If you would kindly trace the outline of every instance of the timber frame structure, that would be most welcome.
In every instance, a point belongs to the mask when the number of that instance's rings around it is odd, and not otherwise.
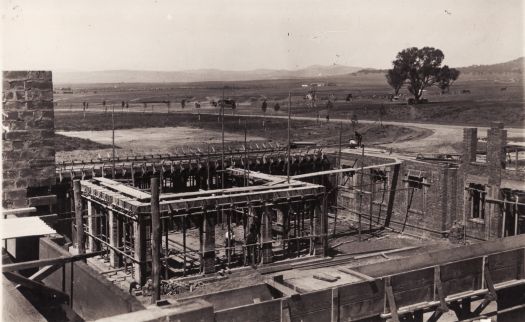
[[[218,247],[215,242],[215,225],[222,220],[228,225],[228,232],[233,219],[243,223],[245,234],[240,253],[244,255],[244,265],[248,256],[252,264],[266,264],[274,261],[272,242],[272,223],[280,219],[283,224],[282,246],[284,251],[281,257],[288,255],[315,254],[325,254],[327,247],[327,222],[325,188],[319,185],[293,180],[288,183],[283,178],[250,171],[249,176],[261,184],[254,186],[240,187],[193,192],[160,194],[158,209],[165,239],[163,246],[165,276],[176,271],[169,266],[170,260],[182,260],[182,274],[186,275],[190,258],[199,265],[198,271],[206,274],[216,272],[216,251],[224,250],[227,257],[227,266],[234,265],[230,254],[235,251],[236,245],[228,245],[224,248]],[[152,216],[151,194],[139,190],[106,178],[93,179],[80,181],[82,202],[87,210],[87,220],[77,221],[77,236],[85,234],[88,238],[78,237],[80,250],[86,246],[91,253],[107,247],[109,254],[109,261],[112,268],[127,267],[130,263],[131,273],[135,280],[142,285],[146,281],[147,273],[150,269],[152,257],[149,245]],[[191,227],[199,228],[199,251],[188,251],[186,243],[187,231]],[[173,232],[183,233],[182,248],[173,249],[168,235]],[[227,174],[234,177],[245,175],[246,169],[227,169]],[[293,237],[290,233],[290,219],[292,223]],[[78,228],[80,223],[83,227],[79,232]],[[77,214],[84,213],[81,209]],[[251,232],[254,238],[249,238]]]

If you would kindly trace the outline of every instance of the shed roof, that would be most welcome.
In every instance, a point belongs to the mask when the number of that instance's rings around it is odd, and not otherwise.
[[[20,217],[18,218],[1,219],[0,223],[1,231],[1,238],[4,239],[21,238],[19,237],[38,236],[47,235],[56,233],[56,231],[47,225],[43,220],[38,217]]]

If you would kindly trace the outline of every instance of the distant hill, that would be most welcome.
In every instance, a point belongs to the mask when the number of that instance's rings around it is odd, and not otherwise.
[[[340,79],[347,76],[357,76],[365,74],[386,74],[386,69],[380,69],[334,65],[327,66],[319,65],[313,65],[308,67],[296,70],[260,69],[245,71],[232,71],[213,69],[204,69],[180,71],[111,70],[107,71],[71,71],[63,72],[53,71],[53,79],[56,84],[84,84],[107,83],[153,83],[227,81],[276,80],[281,79],[314,79],[319,78]],[[464,67],[454,67],[459,69],[462,74],[474,74],[478,75],[508,73],[523,73],[524,57],[507,62],[489,65],[475,65]]]
[[[523,73],[523,71],[525,60],[524,56],[507,62],[489,65],[475,65],[464,67],[459,68],[460,71],[465,74],[471,73],[475,74],[496,73],[511,73],[509,72],[518,73]]]
[[[465,67],[454,67],[461,71],[464,74],[475,73],[473,74],[496,73],[507,73],[511,72],[516,73],[523,73],[523,71],[525,60],[524,56],[507,62],[489,65],[473,65]],[[355,74],[385,74],[387,71],[387,69],[380,69],[366,68],[353,73]]]
[[[53,72],[53,76],[54,82],[58,84],[101,83],[148,83],[171,82],[192,82],[215,81],[235,81],[258,80],[293,79],[320,77],[325,77],[348,74],[363,69],[360,67],[354,67],[339,65],[324,66],[318,65],[314,65],[302,69],[292,70],[284,70],[262,69],[247,71],[229,71],[214,69],[205,69],[182,71],[143,71],[121,70],[99,71],[87,72],[81,71],[77,72],[73,71],[63,72],[57,71]]]

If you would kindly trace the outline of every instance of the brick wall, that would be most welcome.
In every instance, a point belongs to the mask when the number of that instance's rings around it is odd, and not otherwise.
[[[391,189],[396,189],[390,226],[396,229],[413,232],[423,235],[441,235],[443,231],[449,230],[457,215],[456,187],[457,183],[457,167],[443,164],[424,162],[413,160],[404,160],[401,165],[395,187],[393,183],[393,167],[379,170],[386,170],[386,181],[373,183],[371,170],[366,170],[362,182],[362,186],[365,193],[361,202],[356,191],[361,185],[361,176],[357,174],[347,181],[343,178],[341,182],[346,182],[347,190],[340,193],[338,204],[353,211],[344,211],[351,218],[357,220],[358,216],[353,212],[359,212],[359,207],[363,213],[362,221],[368,226],[370,210],[372,204],[372,217],[375,224],[384,222],[387,212]],[[365,155],[363,162],[363,166],[391,163],[394,159]],[[343,164],[350,166],[357,160],[356,166],[361,166],[361,155],[348,153],[343,156]],[[415,188],[408,183],[413,177],[422,179],[422,185]]]
[[[486,162],[476,162],[476,158],[463,158],[462,163],[459,169],[459,182],[457,191],[458,199],[458,208],[461,212],[466,231],[467,237],[485,240],[497,238],[501,236],[502,224],[502,215],[501,208],[497,204],[486,202],[484,205],[484,218],[473,218],[472,206],[475,201],[472,196],[470,191],[466,190],[470,184],[479,184],[484,186],[486,193],[485,197],[489,199],[502,199],[501,191],[502,176],[506,178],[508,171],[505,170],[505,147],[507,139],[507,133],[501,122],[493,122],[490,129],[487,130],[487,149]],[[464,129],[464,148],[467,152],[472,142],[477,141],[477,134],[470,129]]]
[[[28,206],[27,197],[28,188],[40,188],[44,190],[55,183],[55,161],[52,75],[50,71],[3,71],[3,121],[2,144],[3,178],[2,185],[3,189],[2,204],[3,208],[17,208]]]

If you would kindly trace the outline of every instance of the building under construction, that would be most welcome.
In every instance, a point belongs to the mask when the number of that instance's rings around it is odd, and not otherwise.
[[[484,316],[498,316],[498,321],[517,321],[525,315],[525,171],[518,166],[519,147],[507,144],[506,131],[501,123],[493,123],[481,150],[476,127],[463,129],[463,154],[410,157],[367,148],[335,150],[313,147],[293,150],[276,144],[228,146],[179,154],[140,156],[55,163],[54,141],[53,86],[50,72],[4,72],[3,115],[3,304],[5,320],[104,321],[191,321],[434,321],[451,316],[458,320],[471,321]],[[415,242],[409,246],[396,246],[394,240],[400,236]],[[515,163],[508,162],[508,154],[516,155]],[[343,243],[348,251],[339,251]]]

